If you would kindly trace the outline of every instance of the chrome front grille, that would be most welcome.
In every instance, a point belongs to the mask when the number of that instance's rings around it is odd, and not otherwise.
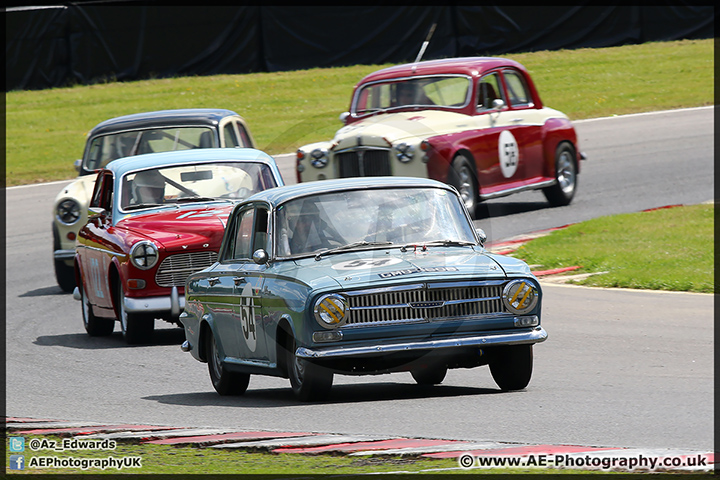
[[[216,262],[217,258],[217,252],[209,251],[203,251],[170,255],[163,260],[157,271],[155,279],[157,284],[162,287],[184,287],[188,276],[193,273],[206,268]]]
[[[391,152],[387,149],[359,149],[357,150],[340,152],[336,155],[338,167],[338,173],[341,178],[369,176],[392,176],[389,159]]]
[[[470,317],[488,315],[507,314],[501,298],[503,285],[502,281],[492,282],[467,282],[436,284],[420,284],[347,293],[350,310],[347,322],[347,326],[356,325],[381,324],[423,322],[449,318]]]

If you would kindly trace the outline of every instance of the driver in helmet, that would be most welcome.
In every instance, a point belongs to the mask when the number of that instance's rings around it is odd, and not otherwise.
[[[164,196],[165,184],[164,177],[156,170],[148,170],[137,173],[133,181],[135,203],[140,204],[148,203],[151,204],[160,204],[164,202]]]

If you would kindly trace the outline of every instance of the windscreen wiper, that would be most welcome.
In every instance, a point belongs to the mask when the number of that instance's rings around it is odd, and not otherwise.
[[[315,255],[315,260],[320,260],[323,255],[349,250],[360,247],[373,246],[385,246],[392,245],[394,242],[384,241],[371,241],[373,242],[363,240],[345,245],[322,251]]]
[[[438,240],[427,242],[422,242],[412,243],[406,244],[400,247],[401,252],[406,252],[408,248],[413,247],[415,248],[420,247],[424,252],[428,246],[473,246],[478,244],[474,242],[455,240],[451,240],[447,239],[445,240]]]

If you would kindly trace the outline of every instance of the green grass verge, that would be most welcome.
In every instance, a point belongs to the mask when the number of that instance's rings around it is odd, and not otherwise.
[[[50,449],[28,450],[22,453],[25,457],[25,470],[7,470],[10,474],[116,474],[120,473],[189,475],[198,474],[240,474],[244,475],[259,474],[283,475],[288,477],[329,474],[345,476],[359,474],[395,473],[460,474],[499,473],[514,474],[537,473],[587,473],[577,470],[537,468],[460,469],[457,459],[436,459],[420,457],[381,456],[355,457],[321,454],[316,455],[259,453],[236,449],[219,449],[195,446],[176,446],[141,444],[135,442],[125,441],[117,443],[113,450],[71,450],[60,452]],[[40,462],[42,457],[54,457],[53,462],[66,461],[78,464],[83,459],[105,459],[111,457],[120,462],[133,463],[133,458],[139,459],[140,467],[118,469],[110,467],[105,469],[97,468],[66,467],[46,468],[31,466],[35,462]],[[26,446],[33,439],[62,445],[63,438],[56,436],[40,436],[32,435],[25,437]],[[10,465],[11,452],[7,452],[6,465]]]
[[[571,274],[606,272],[571,282],[590,286],[714,293],[714,204],[702,204],[597,218],[573,225],[533,240],[519,248],[513,255],[524,260],[531,265],[538,265],[537,270],[577,266],[583,267]]]
[[[347,110],[353,86],[364,76],[387,65],[372,65],[284,72],[158,79],[32,91],[14,91],[6,93],[6,182],[8,186],[74,178],[76,174],[71,163],[81,156],[86,136],[90,129],[103,120],[126,114],[163,109],[221,107],[236,111],[246,119],[258,146],[271,154],[289,153],[305,143],[330,139],[340,126],[337,115]],[[714,39],[650,43],[609,48],[550,51],[506,55],[525,64],[531,73],[545,104],[564,112],[574,120],[657,110],[712,105],[714,101]]]

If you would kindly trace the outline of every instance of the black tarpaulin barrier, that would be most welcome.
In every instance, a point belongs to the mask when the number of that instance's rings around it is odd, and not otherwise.
[[[423,59],[491,55],[547,50],[608,47],[652,41],[714,38],[714,7],[685,5],[625,6],[544,6],[540,7],[454,6],[178,6],[93,3],[53,7],[7,7],[5,12],[6,34],[6,90],[38,89],[115,80],[125,81],[191,75],[234,74],[345,66],[359,64],[370,65],[414,61],[433,24],[435,29]]]

